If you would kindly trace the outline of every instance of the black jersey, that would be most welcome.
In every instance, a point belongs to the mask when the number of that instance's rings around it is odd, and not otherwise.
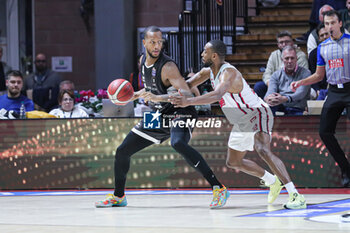
[[[171,86],[165,86],[161,78],[161,72],[164,65],[169,62],[172,62],[176,64],[173,60],[162,52],[161,52],[156,62],[152,66],[147,67],[145,63],[147,57],[144,55],[141,61],[141,69],[142,79],[144,86],[145,90],[152,93],[156,95],[162,95],[167,94],[167,89]],[[190,106],[185,108],[175,108],[171,103],[167,103],[156,103],[154,106],[155,110],[159,110],[161,113],[165,113],[170,114],[175,112],[179,113],[189,113],[193,115],[195,111],[194,107]]]
[[[145,90],[152,93],[156,95],[160,95],[167,94],[167,88],[169,87],[164,86],[164,85],[161,79],[161,71],[163,66],[168,62],[173,62],[175,63],[171,58],[167,56],[162,53],[160,53],[159,57],[155,63],[149,67],[147,67],[145,63],[146,57],[147,56],[143,56],[141,63],[141,64],[142,82],[143,80]]]

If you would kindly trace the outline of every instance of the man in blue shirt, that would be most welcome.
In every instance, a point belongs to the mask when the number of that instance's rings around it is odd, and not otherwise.
[[[318,47],[317,58],[317,66],[316,71],[314,74],[303,80],[293,82],[291,85],[292,90],[296,90],[299,86],[308,85],[321,81],[326,73],[328,85],[328,95],[322,109],[319,132],[321,138],[328,150],[340,167],[342,175],[342,183],[344,187],[350,187],[350,164],[346,157],[335,136],[335,131],[337,123],[345,107],[346,108],[348,117],[350,120],[350,39],[350,35],[341,32],[342,22],[339,13],[335,11],[327,11],[324,16],[324,21],[325,27],[330,34],[330,38],[321,43]]]
[[[26,111],[33,111],[34,109],[34,105],[32,101],[25,96],[20,94],[23,86],[23,76],[21,72],[20,71],[12,70],[14,71],[9,71],[6,75],[6,81],[7,93],[1,96],[0,97],[0,109],[5,109],[8,111],[13,110],[18,113],[20,112],[20,108],[22,103],[22,101],[25,106]]]

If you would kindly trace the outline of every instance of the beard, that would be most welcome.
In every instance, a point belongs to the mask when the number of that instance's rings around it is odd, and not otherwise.
[[[211,66],[211,65],[214,63],[210,60],[203,62],[203,66],[206,68]]]
[[[8,89],[9,96],[12,97],[16,97],[20,94],[20,90],[18,89]]]
[[[161,50],[158,55],[158,56],[156,56],[152,55],[151,51],[147,50],[148,55],[152,58],[154,59],[159,57],[159,56],[161,52]]]

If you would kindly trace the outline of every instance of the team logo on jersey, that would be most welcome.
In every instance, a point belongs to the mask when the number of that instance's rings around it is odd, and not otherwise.
[[[255,116],[251,118],[250,121],[252,124],[255,120],[256,122],[257,117]]]
[[[155,112],[144,112],[143,119],[144,125],[142,126],[146,129],[159,129],[161,125],[161,118],[160,120],[161,112],[160,114],[158,110]]]
[[[154,78],[156,75],[156,69],[153,67],[151,74]]]
[[[340,59],[333,59],[328,61],[330,69],[331,68],[337,68],[344,67],[344,63],[342,58]]]
[[[225,103],[224,98],[220,98],[222,99],[219,101],[220,108],[221,107],[225,106]]]

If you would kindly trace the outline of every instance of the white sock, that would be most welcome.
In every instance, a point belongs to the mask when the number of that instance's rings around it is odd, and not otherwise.
[[[286,184],[285,183],[285,187],[287,191],[289,194],[294,193],[298,193],[298,192],[293,183],[294,182],[290,182]]]
[[[276,178],[272,174],[265,170],[265,171],[264,175],[260,178],[265,182],[265,184],[268,186],[272,184],[276,181]]]

